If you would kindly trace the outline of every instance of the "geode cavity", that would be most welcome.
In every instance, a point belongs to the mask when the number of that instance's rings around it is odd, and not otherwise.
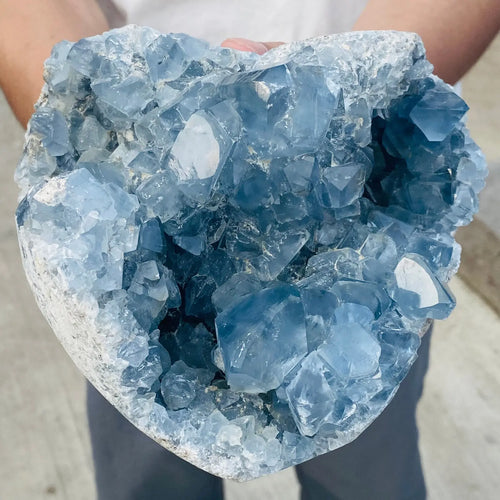
[[[420,335],[430,318],[446,318],[455,304],[446,283],[459,265],[459,248],[452,236],[456,227],[471,221],[486,171],[483,157],[464,127],[465,102],[433,74],[418,35],[394,32],[346,33],[282,46],[261,56],[215,47],[185,35],[164,35],[148,28],[130,26],[75,43],[63,42],[55,47],[45,67],[46,85],[29,125],[24,154],[16,174],[23,195],[16,214],[25,270],[41,309],[76,364],[105,397],[142,431],[195,465],[220,476],[249,480],[337,448],[357,437],[387,405],[416,356]]]

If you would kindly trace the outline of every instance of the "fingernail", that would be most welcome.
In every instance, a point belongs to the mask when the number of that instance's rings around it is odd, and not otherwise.
[[[261,55],[268,51],[268,48],[262,43],[242,38],[229,38],[222,42],[221,46],[226,47],[232,48],[237,50],[244,51],[254,52]]]

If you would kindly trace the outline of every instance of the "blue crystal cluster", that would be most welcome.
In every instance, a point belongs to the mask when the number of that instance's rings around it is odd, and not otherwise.
[[[155,424],[181,448],[198,447],[220,457],[237,457],[242,477],[259,475],[306,459],[344,444],[362,431],[385,407],[416,357],[420,334],[429,318],[444,319],[453,309],[454,299],[446,283],[458,267],[459,249],[452,236],[454,229],[471,221],[487,169],[480,151],[470,139],[462,119],[468,107],[449,87],[433,75],[416,35],[374,32],[311,40],[269,52],[263,56],[210,47],[204,42],[185,35],[162,35],[148,28],[129,27],[75,43],[63,42],[55,47],[45,69],[46,89],[30,122],[17,178],[24,195],[17,212],[19,231],[46,245],[44,261],[68,293],[84,298],[89,292],[98,302],[97,323],[119,315],[124,336],[108,348],[121,367],[121,384],[134,396],[129,418],[140,411],[141,401],[153,399]]]

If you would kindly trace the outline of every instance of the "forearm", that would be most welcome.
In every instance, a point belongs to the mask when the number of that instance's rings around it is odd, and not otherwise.
[[[391,29],[416,32],[423,38],[429,60],[434,64],[436,74],[449,83],[455,83],[461,78],[483,53],[500,28],[500,0],[370,0],[353,29],[360,30]]]
[[[33,111],[33,105],[38,98],[42,85],[43,63],[48,56],[54,44],[64,39],[73,41],[105,31],[109,28],[104,16],[94,0],[0,0],[0,84],[18,120],[25,126]]]

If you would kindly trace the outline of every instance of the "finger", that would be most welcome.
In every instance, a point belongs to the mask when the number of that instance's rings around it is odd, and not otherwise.
[[[277,47],[284,44],[286,42],[262,42],[262,44],[266,46],[269,51],[271,49]]]
[[[226,47],[242,51],[254,52],[261,55],[268,51],[270,49],[263,43],[254,41],[242,38],[230,38],[223,41],[221,45],[222,47]]]
[[[283,42],[258,42],[251,40],[243,38],[229,38],[222,42],[221,46],[226,47],[233,48],[238,50],[249,51],[255,52],[259,54],[262,54],[271,49],[279,46],[285,43]]]

